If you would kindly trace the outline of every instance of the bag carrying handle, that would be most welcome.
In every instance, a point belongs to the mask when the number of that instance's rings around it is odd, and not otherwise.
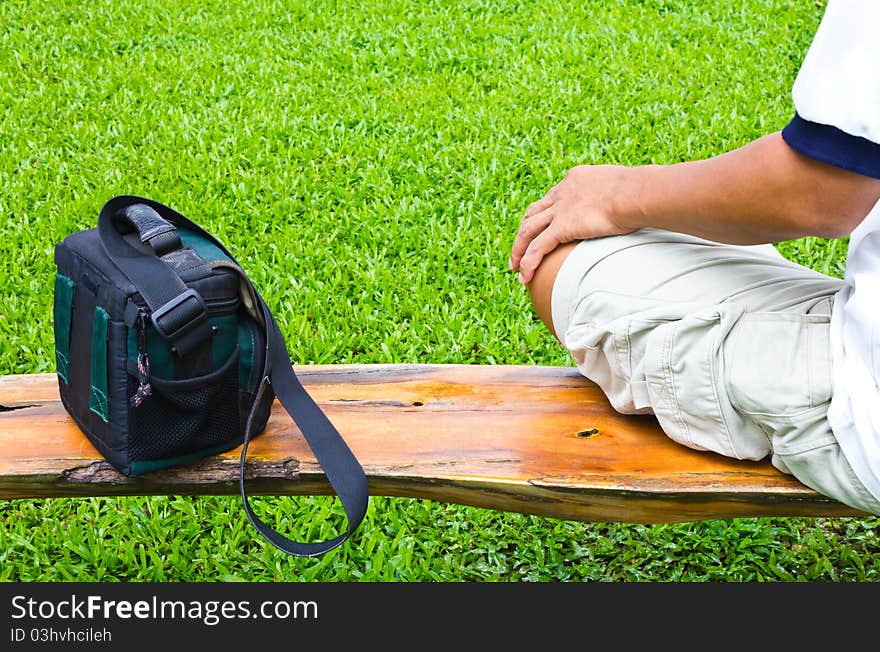
[[[114,217],[123,218],[138,232],[142,243],[151,247],[159,257],[169,252],[181,248],[182,243],[174,225],[162,218],[154,208],[142,203],[126,205],[118,211]]]
[[[241,277],[257,299],[258,307],[263,317],[266,347],[262,377],[245,429],[240,459],[240,489],[246,514],[253,527],[279,550],[295,556],[310,557],[321,555],[339,546],[355,532],[365,516],[369,498],[368,485],[364,470],[344,440],[322,410],[303,387],[294,371],[284,338],[269,308],[242,270]],[[343,506],[348,522],[347,530],[335,538],[318,542],[299,542],[285,537],[263,522],[254,512],[249,502],[245,485],[245,462],[255,414],[268,385],[302,433]],[[153,253],[142,251],[127,243],[112,222],[119,216],[132,221],[131,206],[140,204],[151,208],[166,224],[187,228],[208,239],[237,265],[237,261],[217,239],[187,218],[161,203],[138,196],[124,195],[112,198],[104,205],[99,216],[99,235],[110,258],[138,289],[152,310],[151,300],[168,304],[168,295],[175,294],[171,302],[190,291],[175,272]],[[165,228],[148,213],[138,210],[134,215],[148,234],[151,227]],[[186,298],[177,305],[186,308],[191,301]],[[146,236],[136,224],[142,239]]]
[[[201,296],[194,290],[188,287],[174,270],[156,255],[156,249],[139,249],[128,242],[115,225],[121,219],[138,229],[142,242],[152,243],[155,239],[160,249],[173,244],[173,239],[181,243],[171,220],[162,219],[154,202],[140,198],[121,196],[109,200],[101,210],[98,220],[99,237],[107,254],[135,287],[150,309],[152,322],[158,333],[169,341],[175,354],[184,356],[212,336],[213,331],[207,317],[207,307]],[[144,208],[132,210],[135,205]]]

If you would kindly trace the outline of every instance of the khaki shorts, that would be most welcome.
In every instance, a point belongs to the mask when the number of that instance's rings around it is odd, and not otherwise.
[[[865,490],[843,455],[826,418],[833,389],[829,322],[834,296],[843,282],[784,259],[772,245],[748,246],[723,245],[693,237],[650,228],[627,235],[581,241],[566,258],[554,283],[551,306],[554,328],[582,374],[602,387],[613,407],[621,413],[654,414],[668,437],[686,446],[740,459],[759,460],[769,456],[774,466],[819,492],[858,509],[880,515],[880,503]]]

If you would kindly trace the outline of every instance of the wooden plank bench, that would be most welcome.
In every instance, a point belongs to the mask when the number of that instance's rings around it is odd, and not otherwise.
[[[572,368],[537,366],[419,365],[332,365],[294,367],[306,388],[327,413],[365,467],[372,495],[418,498],[581,521],[664,523],[756,516],[860,516],[864,514],[822,496],[764,462],[743,462],[685,448],[666,438],[652,416],[625,416],[614,413],[601,391]],[[0,498],[144,495],[237,495],[238,451],[132,479],[121,476],[101,458],[62,408],[54,374],[0,376]],[[277,402],[266,431],[250,446],[248,470],[249,488],[254,495],[326,495],[330,489],[318,464],[295,425]]]

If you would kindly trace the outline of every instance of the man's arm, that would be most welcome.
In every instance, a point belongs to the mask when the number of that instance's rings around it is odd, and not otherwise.
[[[733,151],[704,160],[661,166],[580,166],[571,170],[564,180],[528,208],[519,227],[510,255],[510,269],[520,269],[520,282],[529,283],[542,259],[560,244],[582,239],[621,234],[648,227],[691,234],[705,239],[732,244],[755,244],[782,241],[806,236],[841,237],[850,233],[864,218],[880,198],[880,180],[817,161],[793,150],[777,131]]]

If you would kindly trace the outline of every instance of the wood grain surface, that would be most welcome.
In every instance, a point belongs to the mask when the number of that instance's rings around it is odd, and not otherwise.
[[[666,437],[652,416],[625,416],[614,413],[601,391],[572,368],[537,366],[419,365],[331,365],[294,367],[304,386],[321,406],[365,467],[372,495],[419,498],[582,521],[654,523],[757,516],[858,516],[862,513],[823,497],[764,462],[738,461],[680,446]],[[55,374],[0,376],[0,498],[22,498],[133,495],[221,495],[238,493],[238,449],[221,455],[136,478],[124,478],[102,459],[62,408]],[[248,490],[255,495],[321,495],[330,492],[329,484],[297,427],[276,401],[267,429],[251,444],[248,460]]]

